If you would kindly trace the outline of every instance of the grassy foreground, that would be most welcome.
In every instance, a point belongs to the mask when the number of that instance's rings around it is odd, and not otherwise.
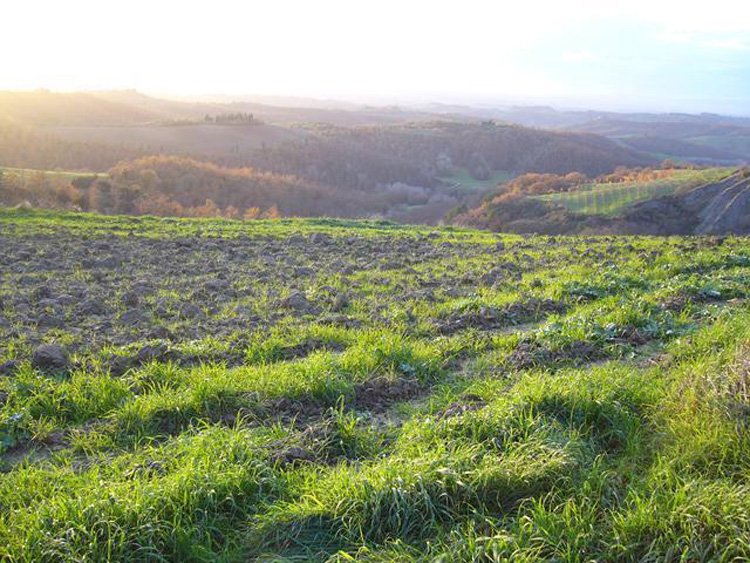
[[[0,559],[11,561],[163,560],[168,561],[469,561],[604,560],[732,561],[750,558],[750,309],[746,301],[750,279],[750,242],[745,238],[521,237],[452,229],[432,230],[374,222],[173,220],[0,210]],[[64,354],[53,362],[38,353],[44,345],[57,345]]]

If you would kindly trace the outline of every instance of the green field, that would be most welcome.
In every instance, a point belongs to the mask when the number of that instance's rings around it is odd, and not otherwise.
[[[558,203],[564,206],[572,212],[593,215],[618,215],[628,206],[641,201],[672,194],[681,189],[687,189],[707,183],[716,182],[733,172],[733,168],[712,168],[704,170],[675,170],[670,177],[647,182],[604,183],[586,184],[572,191],[549,194],[535,197],[543,200]]]
[[[740,561],[750,559],[750,305],[750,242],[747,238],[543,237],[338,220],[249,221],[162,219],[0,209],[0,540],[0,560],[9,561]]]
[[[81,177],[105,177],[108,175],[104,173],[79,172],[52,170],[39,170],[20,168],[6,167],[0,166],[0,173],[6,173],[19,175],[25,177],[41,174],[47,177],[60,178],[66,180],[72,180]]]

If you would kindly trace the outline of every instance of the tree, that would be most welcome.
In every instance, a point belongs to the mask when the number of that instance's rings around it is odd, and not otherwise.
[[[243,219],[248,220],[254,220],[259,218],[261,214],[261,209],[258,207],[248,207],[243,215]]]
[[[102,213],[108,213],[112,212],[112,185],[109,181],[103,180],[98,180],[90,187],[88,194],[88,209]]]
[[[262,218],[267,219],[276,219],[282,217],[275,203],[263,213]]]
[[[213,200],[209,198],[210,199],[206,199],[204,204],[198,207],[193,208],[193,215],[196,217],[217,217],[221,216],[221,212],[219,208]]]

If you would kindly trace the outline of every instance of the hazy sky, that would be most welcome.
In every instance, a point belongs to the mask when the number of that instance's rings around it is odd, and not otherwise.
[[[58,90],[129,88],[168,94],[258,93],[372,100],[497,102],[507,100],[602,108],[702,111],[750,114],[750,0],[611,0],[545,1],[298,0],[242,1],[220,0],[0,0],[0,88],[31,89],[42,87]]]

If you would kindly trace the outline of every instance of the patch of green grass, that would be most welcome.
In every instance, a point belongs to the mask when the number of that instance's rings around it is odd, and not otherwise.
[[[430,229],[373,221],[306,220],[252,221],[166,219],[0,209],[0,273],[0,414],[0,559],[12,561],[584,561],[745,560],[750,558],[750,347],[750,246],[745,238],[558,237],[506,236],[462,229]],[[33,360],[38,344],[59,344],[71,353],[67,369],[48,369]],[[85,264],[112,255],[122,259],[118,267]],[[53,313],[62,321],[48,327],[38,321]]]
[[[70,180],[81,177],[88,178],[94,178],[99,177],[103,178],[107,177],[107,173],[98,173],[82,172],[55,170],[41,170],[6,167],[0,166],[0,172],[5,172],[23,177],[31,176],[39,174],[49,177],[61,178],[66,180]]]

